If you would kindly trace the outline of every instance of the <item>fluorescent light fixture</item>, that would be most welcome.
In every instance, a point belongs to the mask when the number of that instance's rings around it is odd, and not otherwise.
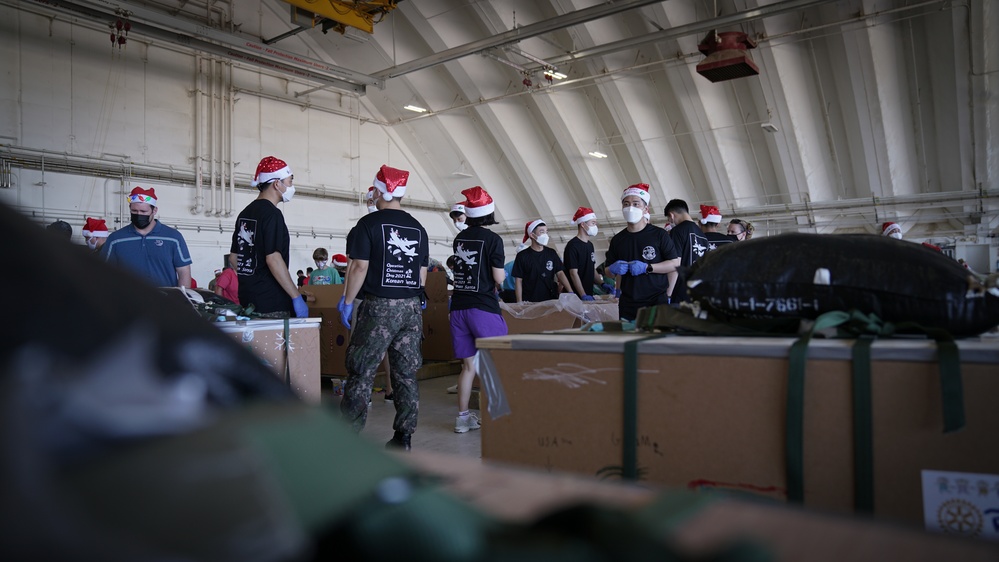
[[[761,128],[765,131],[771,133],[777,133],[779,130],[777,126],[771,122],[765,122],[761,124]]]
[[[605,154],[597,151],[592,151],[588,153],[588,154],[593,157],[601,159],[609,157]]]
[[[423,113],[427,111],[427,109],[425,108],[410,104],[405,106],[404,105],[404,109],[418,113]]]
[[[550,73],[553,78],[557,80],[562,80],[567,78],[567,75],[560,72],[555,71]]]

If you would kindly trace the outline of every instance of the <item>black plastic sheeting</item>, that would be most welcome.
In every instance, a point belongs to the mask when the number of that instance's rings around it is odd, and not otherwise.
[[[730,244],[708,253],[691,268],[687,281],[691,298],[704,309],[721,318],[794,318],[813,319],[826,311],[855,309],[896,324],[907,322],[945,330],[956,336],[977,335],[999,324],[999,296],[989,293],[969,271],[952,259],[920,244],[875,235],[829,235],[794,233]]]

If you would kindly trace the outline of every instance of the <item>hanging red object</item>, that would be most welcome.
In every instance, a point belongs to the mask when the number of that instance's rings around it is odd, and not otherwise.
[[[525,77],[523,81],[522,80],[523,85],[527,88],[530,88],[532,85],[532,81],[528,78]]]
[[[124,25],[123,21],[119,18],[116,22],[115,24],[115,28],[120,32],[122,29]]]
[[[118,36],[117,41],[119,48],[122,48],[125,44],[127,40],[124,36]]]
[[[115,33],[111,33],[110,36],[110,40],[113,47],[116,43],[117,37]]]
[[[757,44],[747,34],[740,32],[728,32],[716,33],[713,29],[698,46],[699,51],[707,57],[697,65],[696,71],[703,76],[713,82],[717,82],[757,75],[760,71],[749,55],[748,50],[755,48]]]
[[[126,37],[131,28],[131,26],[130,22],[126,20],[124,23],[124,30]]]

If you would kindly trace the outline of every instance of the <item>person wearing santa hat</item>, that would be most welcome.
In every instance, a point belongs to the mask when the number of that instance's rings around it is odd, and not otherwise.
[[[515,283],[516,302],[539,302],[557,299],[562,287],[570,287],[565,275],[562,260],[554,249],[547,247],[549,240],[546,223],[541,218],[526,223],[523,242],[531,245],[516,255],[512,271]]]
[[[239,295],[239,283],[238,276],[230,263],[229,254],[226,257],[226,265],[216,280],[216,285],[214,290],[215,294],[235,303],[240,304]]]
[[[286,314],[301,318],[308,317],[308,308],[288,268],[290,249],[290,237],[283,214],[277,207],[278,203],[291,201],[295,192],[293,172],[285,162],[270,155],[259,161],[250,185],[258,189],[258,197],[244,208],[237,217],[230,250],[230,262],[238,275],[239,301],[244,306],[254,305],[256,312],[282,315]]]
[[[158,200],[154,188],[135,187],[128,196],[131,221],[129,225],[119,229],[109,235],[99,251],[101,256],[109,263],[118,265],[137,273],[159,287],[191,287],[191,268],[192,260],[184,238],[179,231],[163,224],[156,219]]]
[[[495,203],[486,190],[477,185],[462,192],[466,197],[465,210],[467,228],[458,233],[453,242],[454,260],[454,287],[450,309],[450,324],[455,357],[462,360],[462,368],[457,385],[458,409],[454,432],[464,433],[480,428],[479,418],[469,411],[469,402],[475,374],[476,338],[507,335],[507,326],[502,316],[497,294],[505,278],[503,241],[500,236],[485,227],[495,225]]]
[[[680,260],[669,233],[657,226],[650,224],[647,217],[650,199],[648,184],[640,183],[627,187],[622,194],[622,214],[628,225],[612,238],[606,255],[607,271],[617,277],[619,318],[628,321],[635,320],[639,308],[669,303],[669,294],[674,290]]]
[[[585,207],[578,207],[570,223],[577,226],[577,235],[568,242],[563,253],[564,266],[568,272],[568,278],[571,284],[571,289],[584,301],[594,301],[593,293],[594,279],[603,277],[596,271],[595,248],[590,238],[597,235],[598,229],[596,215],[592,209]]]
[[[717,207],[711,206],[701,205],[700,209],[702,217],[700,220],[702,233],[709,242],[709,251],[717,248],[718,246],[728,244],[737,241],[737,237],[719,232],[720,223],[723,217]]]
[[[406,192],[409,172],[382,165],[373,183],[379,195],[375,203],[378,211],[361,217],[356,225],[347,250],[349,261],[344,294],[338,305],[342,323],[351,331],[345,362],[347,376],[340,408],[343,418],[358,433],[365,426],[369,402],[378,365],[387,351],[390,364],[396,414],[393,425],[394,436],[385,446],[409,450],[417,424],[419,393],[415,375],[422,364],[422,352],[424,292],[429,260],[429,244],[426,230],[414,217],[402,210],[401,201]],[[363,299],[354,314],[354,299],[361,295]]]
[[[893,222],[884,222],[882,225],[882,235],[900,240],[903,238],[902,233],[902,229],[897,223]]]
[[[459,232],[464,230],[467,228],[466,219],[466,212],[465,201],[462,201],[453,205],[449,214],[449,216],[453,222],[455,227]]]
[[[82,232],[83,237],[89,249],[95,251],[101,249],[110,233],[109,232],[105,220],[87,217]]]
[[[673,199],[668,202],[664,210],[673,228],[669,231],[681,260],[681,268],[678,272],[679,276],[671,295],[671,302],[675,304],[687,300],[687,291],[685,275],[685,268],[689,268],[708,251],[710,245],[702,230],[690,215],[687,203],[683,200]]]
[[[346,269],[348,265],[348,257],[344,254],[334,254],[331,259],[332,266],[334,267],[342,279],[343,279],[346,273]]]

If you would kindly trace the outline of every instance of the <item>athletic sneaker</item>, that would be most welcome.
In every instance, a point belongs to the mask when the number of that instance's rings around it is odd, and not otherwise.
[[[386,393],[384,396],[384,401],[387,402],[392,403],[394,400],[394,393]]]
[[[456,385],[451,386],[446,389],[446,392],[450,394],[456,394],[457,392],[457,384],[454,384]]]
[[[479,419],[476,414],[470,413],[467,417],[457,416],[456,421],[454,432],[458,433],[465,433],[471,430],[476,430],[481,427]]]

